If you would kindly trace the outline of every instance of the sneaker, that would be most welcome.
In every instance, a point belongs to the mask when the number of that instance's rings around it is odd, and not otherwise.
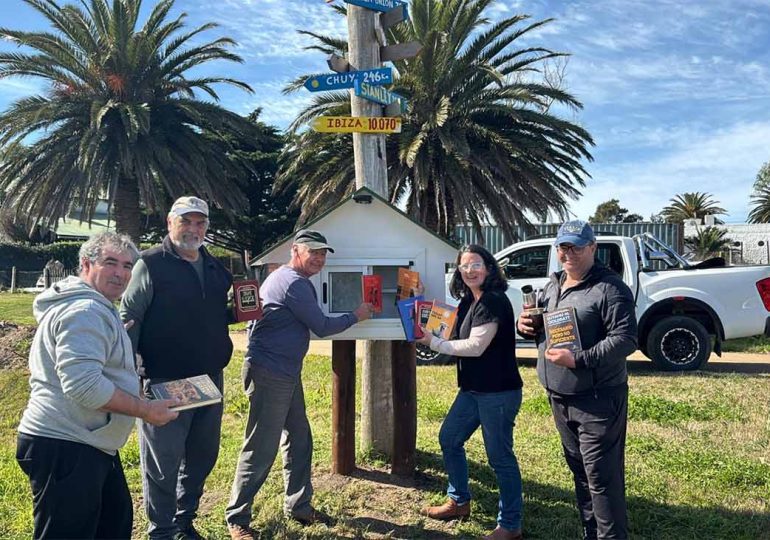
[[[447,521],[458,519],[462,520],[470,516],[470,502],[460,505],[450,498],[442,505],[426,507],[421,510],[421,514],[433,519]]]
[[[304,526],[312,525],[318,523],[324,524],[328,526],[333,524],[333,519],[327,514],[314,508],[311,508],[310,512],[306,514],[290,514],[288,517]]]
[[[232,540],[258,540],[258,535],[256,531],[250,527],[233,524],[228,524],[228,529]]]
[[[174,540],[206,540],[203,536],[199,534],[192,524],[190,524],[185,527],[180,527],[180,530],[174,536]]]

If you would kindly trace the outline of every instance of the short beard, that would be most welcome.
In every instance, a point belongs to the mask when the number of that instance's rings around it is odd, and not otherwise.
[[[180,241],[176,241],[172,239],[172,243],[177,247],[184,250],[192,251],[196,251],[204,244],[203,239],[197,241],[192,239],[188,240],[183,237]]]

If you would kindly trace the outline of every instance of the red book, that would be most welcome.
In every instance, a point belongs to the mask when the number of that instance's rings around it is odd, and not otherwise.
[[[262,314],[261,301],[259,295],[259,282],[256,280],[244,280],[233,282],[235,314],[238,321],[256,320],[262,318]]]
[[[421,338],[425,335],[421,327],[426,327],[433,304],[432,300],[427,301],[423,300],[419,300],[415,302],[415,327],[414,332],[416,338]]]
[[[362,296],[363,302],[372,304],[375,313],[382,313],[382,276],[372,274],[374,275],[362,275]]]

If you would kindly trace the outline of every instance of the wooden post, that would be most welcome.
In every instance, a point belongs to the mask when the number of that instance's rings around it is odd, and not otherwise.
[[[332,429],[333,433],[332,448],[332,472],[336,474],[348,475],[355,469],[355,388],[356,382],[355,349],[356,342],[352,340],[333,340],[332,345],[332,360],[333,378],[332,401]]]
[[[10,290],[11,294],[16,292],[17,274],[17,269],[14,265],[11,270],[11,281]]]
[[[416,377],[416,344],[403,341],[392,341],[392,383],[394,418],[394,430],[392,468],[392,474],[403,476],[410,476],[414,474],[417,431]]]
[[[50,288],[51,284],[51,277],[49,268],[45,267],[44,267],[43,271],[44,283],[44,288],[46,289]]]
[[[386,455],[391,456],[393,435],[392,424],[391,375],[390,343],[384,341],[369,340],[365,348],[362,369],[361,444],[365,447]],[[352,133],[356,188],[366,187],[388,200],[387,175],[387,159],[384,135]],[[380,44],[376,38],[377,12],[355,5],[347,4],[347,17],[349,41],[348,61],[357,71],[382,67],[380,57]],[[352,117],[382,117],[382,106],[358,96],[350,91]]]

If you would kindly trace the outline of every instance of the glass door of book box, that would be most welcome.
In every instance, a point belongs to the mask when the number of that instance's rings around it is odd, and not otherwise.
[[[362,275],[367,274],[376,274],[382,276],[383,290],[383,309],[381,313],[374,314],[373,318],[378,319],[398,318],[397,309],[395,303],[398,270],[399,266],[338,266],[324,269],[321,277],[324,285],[329,285],[323,300],[327,307],[329,314],[337,314],[351,312],[357,308],[362,302]]]

